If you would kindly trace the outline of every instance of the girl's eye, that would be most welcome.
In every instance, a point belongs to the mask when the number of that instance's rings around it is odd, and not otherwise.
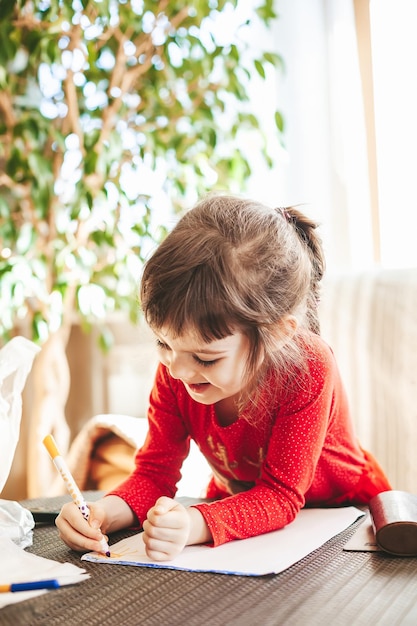
[[[217,361],[217,359],[213,360],[203,360],[198,357],[199,356],[193,355],[194,360],[200,365],[204,367],[208,367],[214,365]],[[158,339],[156,339],[156,343],[157,349],[169,351],[170,350],[169,346]]]
[[[214,365],[217,361],[218,360],[213,360],[207,361],[203,360],[196,356],[194,356],[194,360],[200,365],[204,367],[208,367]]]

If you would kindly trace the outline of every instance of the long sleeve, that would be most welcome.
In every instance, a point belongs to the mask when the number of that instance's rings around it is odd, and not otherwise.
[[[176,399],[169,383],[169,378],[163,366],[159,366],[150,399],[148,414],[148,420],[149,430],[144,444],[137,452],[135,461],[136,467],[131,476],[107,495],[116,495],[124,499],[134,512],[141,524],[146,518],[147,512],[155,503],[158,498],[163,495],[174,497],[176,492],[176,486],[181,477],[181,466],[189,451],[189,435],[180,413]]]

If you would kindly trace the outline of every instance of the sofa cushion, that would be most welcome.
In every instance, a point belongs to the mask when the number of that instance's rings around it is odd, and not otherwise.
[[[323,286],[323,295],[320,307],[321,333],[333,349],[344,380],[358,437],[362,445],[375,455],[386,472],[393,488],[417,492],[417,268],[396,270],[380,270],[327,276]]]

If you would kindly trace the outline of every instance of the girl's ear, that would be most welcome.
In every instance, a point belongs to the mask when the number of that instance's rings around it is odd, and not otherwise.
[[[298,321],[296,317],[292,315],[288,315],[282,322],[284,326],[284,331],[287,337],[287,340],[289,340],[293,337],[297,330],[298,326]]]
[[[282,346],[289,342],[292,338],[296,332],[298,327],[298,321],[296,317],[292,315],[288,315],[281,319],[277,324],[275,328],[274,336],[281,346]]]

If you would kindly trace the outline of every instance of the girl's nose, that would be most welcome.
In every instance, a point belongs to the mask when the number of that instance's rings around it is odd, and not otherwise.
[[[195,369],[191,360],[189,356],[178,356],[171,353],[168,368],[171,376],[176,379],[186,380],[190,380],[193,376],[195,372]]]

